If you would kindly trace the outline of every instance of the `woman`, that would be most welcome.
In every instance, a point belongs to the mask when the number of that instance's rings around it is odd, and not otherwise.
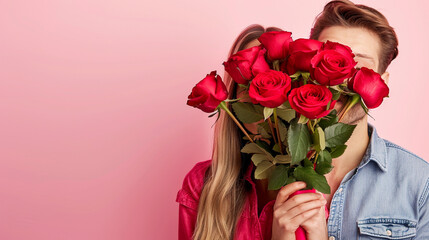
[[[187,175],[177,197],[179,204],[179,239],[295,239],[295,231],[300,226],[306,231],[308,239],[327,239],[325,208],[326,201],[321,193],[306,193],[294,196],[289,198],[289,195],[298,190],[305,188],[305,182],[295,182],[284,187],[279,191],[268,191],[266,180],[254,180],[253,175],[253,163],[241,153],[243,135],[228,115],[222,110],[220,116],[216,123],[212,160],[198,163]],[[230,56],[241,50],[256,46],[260,44],[257,39],[265,32],[276,31],[283,31],[279,28],[271,27],[265,29],[259,25],[251,25],[241,32],[235,41],[229,53]],[[237,85],[226,72],[224,80],[230,94],[229,99],[235,99],[240,93]],[[257,123],[244,124],[248,131],[256,133]]]

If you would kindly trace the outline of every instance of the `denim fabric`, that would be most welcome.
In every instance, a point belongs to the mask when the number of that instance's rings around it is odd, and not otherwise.
[[[328,228],[329,240],[342,239],[346,240],[363,239],[404,239],[429,240],[429,163],[406,150],[378,136],[374,127],[368,123],[368,133],[370,137],[370,142],[360,165],[346,174],[333,196],[329,211]],[[238,221],[234,239],[239,240],[250,239],[271,240],[271,234],[274,200],[267,203],[258,217],[257,197],[254,183],[251,177],[254,167],[251,163],[245,174],[245,180],[253,186],[246,199],[241,216]],[[208,160],[197,164],[185,177],[182,188],[178,192],[176,200],[179,204],[179,240],[191,239],[194,230],[197,213],[199,198],[204,182],[204,175],[212,161]]]
[[[429,205],[428,201],[429,185],[429,163],[410,152],[378,136],[374,127],[368,123],[368,133],[371,137],[370,143],[362,160],[358,167],[346,174],[332,199],[328,224],[328,232],[330,240],[339,239],[429,239]]]

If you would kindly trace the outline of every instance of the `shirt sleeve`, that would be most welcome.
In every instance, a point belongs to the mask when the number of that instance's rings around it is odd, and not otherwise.
[[[178,191],[176,200],[179,204],[178,240],[191,240],[195,229],[195,225],[197,217],[198,209],[198,204],[200,195],[203,187],[204,181],[204,175],[206,170],[210,164],[210,161],[203,162],[197,163],[185,177],[183,183],[182,188]]]
[[[197,209],[192,208],[186,205],[182,203],[179,204],[179,226],[178,239],[181,240],[191,240],[194,232],[197,215]],[[179,193],[180,195],[180,190]]]
[[[429,190],[429,179],[427,179],[423,192],[419,200],[420,211],[419,212],[419,220],[417,225],[417,229],[416,236],[415,240],[422,240],[429,239],[429,204],[428,200]]]

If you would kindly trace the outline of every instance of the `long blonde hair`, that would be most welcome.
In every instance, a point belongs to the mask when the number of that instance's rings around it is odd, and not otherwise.
[[[236,125],[224,111],[222,111],[216,123],[214,134],[214,141],[211,166],[209,168],[206,175],[205,183],[200,196],[196,224],[193,239],[198,240],[212,239],[217,240],[234,239],[236,225],[241,214],[245,199],[246,193],[243,175],[247,164],[242,162],[240,149],[242,144],[241,140],[243,136]],[[235,40],[230,50],[228,57],[245,48],[247,44],[254,40],[259,38],[264,32],[277,31],[282,31],[280,28],[270,27],[266,29],[262,26],[258,24],[253,24],[244,29]],[[229,91],[229,100],[236,97],[237,84],[231,78],[226,71],[223,79]],[[232,111],[230,104],[228,108]]]

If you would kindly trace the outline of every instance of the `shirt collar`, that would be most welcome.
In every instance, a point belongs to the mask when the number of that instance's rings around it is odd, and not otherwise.
[[[387,151],[385,143],[383,139],[379,137],[374,126],[373,125],[368,123],[368,134],[370,137],[370,143],[369,143],[363,158],[358,168],[359,169],[366,165],[369,161],[374,161],[380,169],[384,171],[385,172],[387,172]]]

